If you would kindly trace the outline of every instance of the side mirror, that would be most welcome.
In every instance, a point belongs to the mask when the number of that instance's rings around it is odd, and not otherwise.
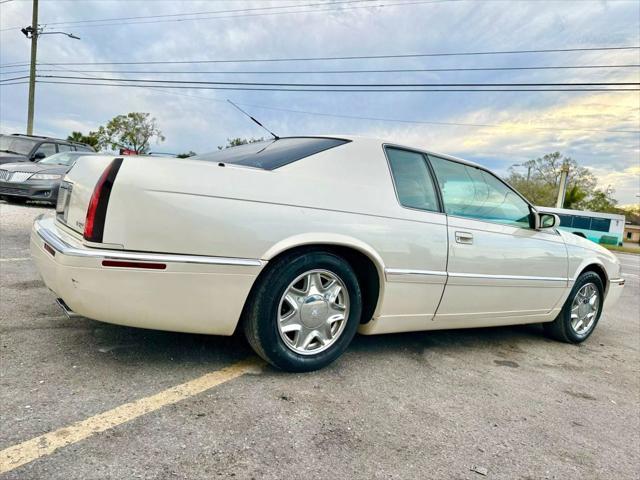
[[[31,161],[37,161],[46,158],[46,154],[45,156],[44,152],[37,152],[31,157]]]
[[[558,215],[551,213],[541,212],[537,212],[537,222],[536,229],[540,230],[553,228],[560,225],[560,219]]]

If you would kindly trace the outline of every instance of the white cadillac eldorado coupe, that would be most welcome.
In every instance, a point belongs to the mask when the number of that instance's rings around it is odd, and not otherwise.
[[[624,283],[616,256],[594,243],[556,228],[558,216],[537,211],[529,202],[490,171],[478,165],[452,157],[372,139],[345,137],[294,137],[254,143],[188,159],[98,156],[77,163],[62,182],[55,219],[40,217],[34,222],[30,250],[40,273],[67,313],[110,323],[161,330],[230,335],[240,326],[256,353],[275,366],[290,371],[308,371],[324,367],[343,353],[356,333],[369,334],[535,323],[542,322],[548,335],[566,342],[580,343],[592,333],[605,307],[619,299]]]

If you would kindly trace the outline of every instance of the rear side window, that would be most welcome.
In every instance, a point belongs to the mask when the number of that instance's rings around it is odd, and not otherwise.
[[[293,137],[252,143],[226,149],[211,153],[190,157],[190,160],[197,160],[240,165],[268,170],[272,170],[326,150],[348,143],[348,140],[329,138]]]
[[[406,207],[424,210],[435,211],[439,211],[435,186],[424,156],[420,153],[394,148],[386,148],[386,151],[392,173],[393,179],[400,204]]]

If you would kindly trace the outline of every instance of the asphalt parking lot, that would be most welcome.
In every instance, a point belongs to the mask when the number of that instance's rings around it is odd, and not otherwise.
[[[32,218],[49,209],[0,203],[0,470],[6,479],[205,478],[354,478],[637,479],[640,475],[640,256],[620,255],[628,285],[618,306],[605,313],[591,339],[577,347],[544,339],[539,326],[417,333],[357,338],[345,355],[329,368],[310,374],[286,374],[259,364],[240,335],[229,338],[147,331],[64,317],[38,275],[27,251]]]

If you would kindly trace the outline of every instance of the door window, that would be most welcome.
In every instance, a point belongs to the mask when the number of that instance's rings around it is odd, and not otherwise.
[[[433,180],[428,167],[425,157],[420,153],[394,148],[386,148],[386,151],[394,182],[400,204],[406,207],[424,210],[435,211],[439,211],[437,196]]]
[[[55,144],[51,143],[42,143],[38,148],[36,152],[34,153],[43,153],[46,157],[48,156],[56,153],[56,148]]]
[[[64,152],[75,151],[75,147],[71,145],[65,144],[58,144],[58,151],[60,152]]]
[[[475,167],[429,155],[433,167],[442,193],[445,210],[447,214],[493,222],[516,225],[522,227],[529,227],[530,209],[527,203],[509,187],[490,173]]]

